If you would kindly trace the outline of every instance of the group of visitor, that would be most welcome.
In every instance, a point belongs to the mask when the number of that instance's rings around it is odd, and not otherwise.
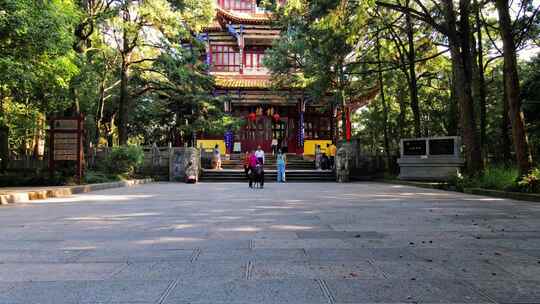
[[[249,181],[249,187],[253,189],[253,185],[257,178],[261,188],[264,188],[264,174],[265,154],[260,145],[257,149],[250,152],[245,152],[244,163],[244,167],[245,173]],[[283,153],[281,149],[278,148],[276,157],[277,173],[277,182],[286,182],[286,177],[285,173],[286,171],[286,157]],[[261,172],[260,176],[256,176],[256,172]],[[260,167],[260,171],[256,170]]]
[[[332,143],[333,144],[327,144],[326,148],[326,152],[322,152],[321,150],[321,146],[317,145],[315,148],[315,166],[317,170],[333,170],[335,166],[335,159],[337,151],[337,147]]]
[[[257,149],[245,153],[244,162],[244,168],[246,176],[249,180],[249,187],[253,188],[254,181],[260,183],[260,188],[264,188],[264,175],[265,153],[259,145]],[[316,156],[315,162],[316,168],[325,170],[334,169],[337,149],[334,144],[327,144],[326,153],[321,153],[321,149],[320,145],[316,145],[315,158]],[[277,176],[277,182],[286,182],[286,157],[281,148],[277,148],[276,154]],[[213,154],[213,167],[219,170],[222,170],[221,161],[221,155],[218,144],[216,145]]]

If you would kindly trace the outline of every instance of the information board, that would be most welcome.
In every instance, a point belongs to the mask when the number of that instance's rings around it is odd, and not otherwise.
[[[54,159],[57,161],[66,161],[64,160],[74,161],[78,160],[79,154],[79,145],[80,145],[77,133],[63,133],[55,132],[54,137]]]
[[[409,156],[417,156],[426,155],[427,149],[425,140],[404,140],[403,143],[403,150],[404,148],[403,154]]]
[[[453,138],[448,138],[450,139],[433,139],[429,141],[429,145],[430,155],[454,155],[455,153],[455,143]]]
[[[83,164],[84,160],[83,147],[83,129],[82,127],[84,118],[81,115],[76,117],[72,117],[52,118],[50,124],[50,150],[49,165],[52,175],[54,172],[58,161],[59,162],[75,162],[76,168],[76,173],[80,183],[83,173]]]

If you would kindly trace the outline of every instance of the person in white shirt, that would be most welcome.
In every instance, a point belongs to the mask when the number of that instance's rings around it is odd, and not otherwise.
[[[271,144],[272,151],[272,155],[273,155],[277,154],[278,146],[278,140],[275,138],[273,138]]]
[[[256,152],[255,150],[255,155],[257,159],[257,162],[261,164],[262,165],[264,165],[265,161],[265,154],[261,147],[262,146],[258,146]]]

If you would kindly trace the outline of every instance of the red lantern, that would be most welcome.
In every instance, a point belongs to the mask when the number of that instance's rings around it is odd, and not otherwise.
[[[248,116],[248,120],[254,122],[256,121],[256,114],[254,113],[250,113]]]
[[[277,113],[276,112],[273,116],[274,121],[277,122],[280,120],[280,115]]]

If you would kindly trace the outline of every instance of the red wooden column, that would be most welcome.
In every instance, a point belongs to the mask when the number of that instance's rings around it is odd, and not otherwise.
[[[304,127],[305,121],[305,104],[303,99],[299,98],[297,108],[298,106],[298,119],[297,117],[298,125],[297,134],[295,134],[297,137],[297,149],[296,154],[299,155],[303,155],[304,153],[305,139],[305,131]],[[300,132],[303,132],[303,135],[300,135]]]
[[[351,141],[352,133],[352,126],[350,114],[352,114],[349,112],[351,112],[349,107],[347,107],[346,110],[346,133],[345,138],[346,136],[346,141],[349,142]]]

